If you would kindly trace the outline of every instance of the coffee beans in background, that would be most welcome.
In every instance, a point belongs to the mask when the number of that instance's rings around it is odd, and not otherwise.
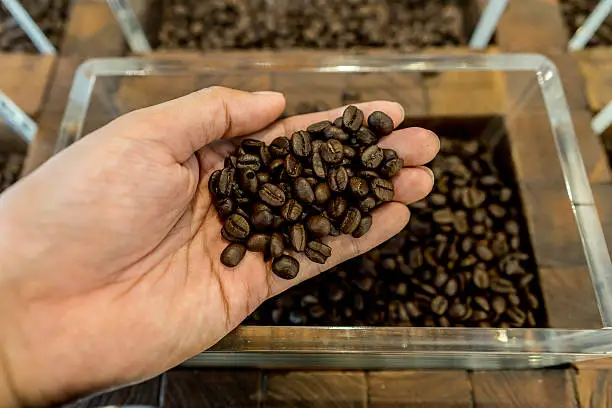
[[[265,302],[248,320],[246,324],[279,325],[299,325],[487,327],[547,327],[546,317],[530,245],[521,214],[521,206],[515,186],[506,171],[501,175],[492,158],[492,152],[485,143],[461,139],[451,140],[442,136],[441,152],[431,165],[436,177],[434,191],[425,199],[410,206],[412,215],[409,225],[397,235],[366,254],[348,261]],[[345,219],[352,205],[331,198],[326,213],[335,217],[334,208]],[[369,196],[359,203],[362,216],[353,234],[358,234],[372,222],[363,208],[368,206]],[[382,151],[386,159],[393,159],[391,153]],[[298,313],[301,319],[292,319]]]
[[[20,3],[28,12],[32,18],[55,47],[59,48],[70,9],[72,0],[21,0]],[[6,9],[0,3],[0,51],[5,52],[20,52],[37,53],[37,50],[31,41]]]
[[[4,191],[18,180],[25,157],[22,153],[0,152],[0,193]]]
[[[595,8],[599,2],[599,0],[560,0],[560,6],[566,23],[571,36],[583,25],[589,15]],[[592,46],[600,46],[612,44],[612,15],[608,15],[608,16],[593,36],[587,45],[587,47]]]
[[[408,50],[430,46],[453,46],[466,44],[464,24],[464,12],[469,9],[470,2],[462,2],[458,0],[360,0],[347,1],[339,0],[297,0],[278,2],[263,0],[236,1],[232,0],[164,0],[163,5],[162,25],[157,39],[161,48],[175,48],[208,50],[215,49],[285,49],[289,48],[346,49],[361,47],[381,47]]]

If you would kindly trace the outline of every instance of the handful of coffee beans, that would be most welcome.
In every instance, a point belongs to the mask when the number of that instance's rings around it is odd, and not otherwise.
[[[236,153],[226,158],[223,169],[214,171],[209,180],[209,189],[214,198],[216,208],[223,223],[221,234],[230,243],[221,253],[221,262],[230,268],[239,265],[247,250],[263,253],[266,260],[272,259],[272,272],[284,279],[293,279],[298,275],[299,262],[287,252],[304,253],[311,261],[323,264],[331,254],[331,248],[323,242],[324,237],[348,234],[358,238],[366,234],[372,224],[371,211],[382,203],[393,200],[394,188],[391,180],[403,166],[403,160],[391,149],[383,149],[376,145],[380,137],[390,134],[394,128],[393,120],[383,112],[375,111],[365,120],[363,112],[354,106],[350,106],[333,122],[323,121],[312,124],[306,129],[293,133],[290,138],[283,136],[276,138],[268,145],[261,141],[250,139],[243,140]]]

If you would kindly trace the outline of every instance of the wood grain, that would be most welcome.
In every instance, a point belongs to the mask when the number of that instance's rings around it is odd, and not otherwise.
[[[600,329],[602,324],[596,301],[591,279],[587,268],[540,268],[539,276],[550,327],[557,329]]]
[[[581,408],[612,408],[612,370],[608,369],[580,369],[576,376],[577,386]]]
[[[473,389],[474,403],[475,408],[541,408],[577,408],[579,403],[576,399],[571,370],[552,369],[544,370],[520,371],[478,371],[471,373],[471,380]]]
[[[185,407],[223,408],[236,407],[245,408],[258,407],[260,396],[260,372],[255,370],[173,370],[165,374],[167,379],[164,395],[164,408]]]
[[[27,114],[31,116],[36,116],[42,107],[46,90],[50,80],[54,65],[56,61],[56,57],[15,53],[16,54],[0,53],[0,64],[2,71],[0,75],[0,90],[10,98]]]
[[[593,47],[572,53],[572,57],[577,61],[580,70],[584,79],[587,98],[590,110],[594,112],[599,112],[612,98],[612,47]]]
[[[393,408],[397,407],[422,408],[434,407],[439,408],[468,408],[473,406],[471,388],[467,372],[463,371],[384,371],[368,373],[369,408]]]
[[[267,375],[267,387],[263,407],[296,407],[347,408],[366,407],[367,401],[367,390],[365,374],[361,372],[321,372],[294,371],[285,373],[277,372],[272,372]]]
[[[159,406],[161,386],[161,377],[157,377],[148,381],[131,386],[122,388],[95,396],[82,399],[74,403],[62,406],[64,408],[97,408],[110,405],[142,405]]]

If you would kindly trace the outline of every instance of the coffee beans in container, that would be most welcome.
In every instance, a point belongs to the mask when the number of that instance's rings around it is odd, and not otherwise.
[[[366,234],[372,226],[372,218],[368,213],[380,204],[393,200],[394,188],[391,179],[403,165],[403,161],[392,149],[382,149],[375,144],[382,137],[393,131],[393,120],[383,112],[375,112],[366,118],[363,112],[355,106],[348,106],[336,126],[328,121],[317,122],[289,136],[276,137],[267,147],[263,142],[251,139],[244,139],[237,151],[224,161],[224,168],[216,170],[211,174],[208,183],[222,226],[220,234],[229,243],[220,255],[221,262],[228,267],[237,266],[248,251],[262,253],[263,259],[270,260],[273,273],[284,279],[294,279],[299,273],[299,263],[294,256],[302,252],[312,263],[324,264],[332,254],[332,248],[326,242],[327,237],[346,234],[358,239]]]

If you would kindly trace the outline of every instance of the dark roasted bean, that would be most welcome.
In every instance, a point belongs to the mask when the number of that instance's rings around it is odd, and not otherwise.
[[[219,215],[223,220],[233,213],[234,209],[235,209],[235,205],[234,201],[230,198],[223,198],[217,203],[216,208]]]
[[[258,189],[258,185],[257,174],[255,171],[248,169],[239,171],[238,184],[244,191],[252,194],[256,193]]]
[[[393,159],[385,162],[380,169],[380,174],[387,178],[391,178],[395,176],[403,167],[404,163],[403,159],[397,158],[398,159]]]
[[[250,231],[250,226],[247,220],[243,216],[236,214],[231,214],[228,218],[224,224],[224,229],[229,236],[239,239],[245,239],[249,235]]]
[[[312,153],[311,138],[309,133],[305,131],[298,131],[293,134],[291,140],[291,145],[293,153],[297,156],[303,158],[307,157]]]
[[[389,160],[397,159],[398,157],[397,153],[392,149],[384,148],[382,149],[383,151],[384,161],[391,161]]]
[[[294,250],[298,252],[304,252],[306,245],[306,232],[303,224],[298,223],[291,226],[289,230],[290,243]]]
[[[232,190],[235,183],[235,169],[231,168],[226,168],[221,171],[218,183],[218,194],[222,196],[226,196],[230,194]]]
[[[340,228],[341,232],[345,234],[351,234],[359,227],[361,220],[361,214],[357,208],[351,207],[347,211],[341,223]]]
[[[247,241],[246,245],[248,250],[256,252],[260,252],[264,253],[268,250],[270,242],[270,236],[266,234],[260,233],[252,234]]]
[[[299,219],[303,212],[303,207],[299,202],[294,199],[288,199],[281,209],[281,213],[283,218],[288,221],[295,221]]]
[[[379,167],[382,162],[383,158],[383,153],[381,148],[375,145],[372,145],[365,149],[361,155],[361,161],[363,165],[367,168],[371,169],[375,169]]]
[[[327,128],[333,125],[330,121],[324,120],[326,121],[322,121],[314,123],[308,126],[306,130],[310,133],[312,134],[316,134],[321,133]]]
[[[245,152],[249,153],[258,154],[260,150],[260,147],[264,146],[266,144],[263,142],[258,140],[252,139],[244,139],[241,143],[241,145],[240,145]]]
[[[327,236],[330,232],[331,225],[330,221],[326,218],[320,215],[316,215],[306,218],[306,228],[310,233],[313,237],[318,238]]]
[[[234,243],[230,243],[222,252],[220,258],[221,262],[226,266],[230,267],[234,267],[240,263],[244,256],[246,252],[246,247],[242,244]]]
[[[394,197],[394,192],[393,183],[387,180],[380,178],[376,178],[370,181],[370,186],[371,190],[376,198],[384,202],[388,201],[392,201]]]
[[[325,138],[330,139],[334,139],[340,141],[345,141],[349,139],[348,135],[345,131],[338,127],[334,126],[329,126],[331,127],[326,128],[323,133]]]
[[[274,217],[269,207],[264,204],[258,203],[253,208],[253,212],[251,216],[251,221],[254,228],[258,230],[263,230],[267,229],[273,225],[273,219]]]
[[[281,136],[283,137],[278,137],[272,141],[269,150],[273,157],[283,157],[289,153],[290,146],[290,142],[287,137]]]
[[[367,120],[368,126],[376,135],[380,136],[384,136],[389,134],[393,131],[394,127],[393,121],[388,115],[383,112],[379,111],[375,111],[369,115]]]
[[[330,139],[325,142],[321,147],[319,152],[323,161],[332,164],[336,164],[341,162],[343,158],[343,146],[340,141],[334,139]]]
[[[257,173],[258,184],[262,185],[270,182],[270,177],[269,173],[264,172],[261,172]]]
[[[285,157],[284,165],[285,167],[285,173],[290,177],[295,178],[300,176],[302,172],[302,164],[292,155],[290,154]]]
[[[378,137],[369,129],[365,127],[361,127],[355,134],[356,139],[359,144],[363,146],[367,146],[376,144],[378,141]]]
[[[284,239],[281,233],[276,232],[271,235],[269,253],[272,258],[276,258],[282,255],[285,247]]]
[[[341,192],[345,190],[347,186],[349,181],[347,172],[344,167],[340,166],[341,167],[336,167],[332,169],[328,172],[328,182],[330,189],[334,192]]]
[[[353,147],[347,146],[343,146],[343,155],[345,159],[351,159],[351,160],[356,157],[357,153],[355,149]]]
[[[372,223],[372,217],[368,215],[364,216],[362,216],[358,227],[353,231],[352,236],[356,238],[358,238],[364,235],[368,232],[371,227]]]
[[[262,186],[259,191],[259,195],[262,201],[271,206],[275,207],[279,207],[283,205],[286,200],[286,196],[284,191],[279,187],[275,185],[269,183]]]
[[[219,181],[221,174],[222,170],[215,170],[211,175],[209,178],[208,185],[209,192],[214,195],[220,194],[219,193],[218,187],[219,185]]]
[[[331,254],[331,248],[328,246],[318,241],[309,241],[305,250],[305,255],[312,261],[316,263],[323,264]]]
[[[351,192],[355,195],[359,197],[363,197],[367,195],[369,191],[368,184],[366,180],[362,178],[358,177],[351,177],[349,181],[349,187]]]
[[[331,191],[327,183],[318,183],[315,187],[314,189],[315,199],[318,204],[323,204],[327,202],[331,197]]]
[[[294,188],[295,194],[298,199],[304,203],[309,204],[313,203],[315,199],[314,192],[310,183],[304,178],[299,177],[301,178],[297,178],[294,184]]]
[[[331,218],[338,218],[342,216],[345,212],[347,208],[347,200],[340,196],[335,196],[330,199],[327,206],[327,212]]]
[[[275,258],[272,264],[272,270],[274,274],[280,278],[288,280],[293,279],[298,275],[299,269],[299,265],[298,261],[294,258],[288,255],[283,255]]]
[[[372,197],[367,197],[365,198],[359,202],[359,210],[364,213],[367,213],[374,209],[376,205],[376,200]]]
[[[342,118],[342,122],[343,128],[347,130],[352,132],[356,132],[360,128],[363,123],[364,119],[364,114],[360,109],[352,105],[347,107],[343,113]]]
[[[275,159],[269,164],[268,169],[269,167],[270,176],[275,180],[273,181],[278,181],[284,176],[285,172],[285,160],[283,159]]]
[[[244,154],[238,158],[237,164],[236,166],[238,169],[245,170],[249,169],[255,171],[259,171],[261,164],[261,160],[258,155],[250,154]]]

